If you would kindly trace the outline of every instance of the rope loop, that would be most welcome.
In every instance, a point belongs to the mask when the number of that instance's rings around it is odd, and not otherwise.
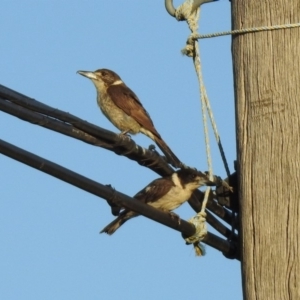
[[[182,51],[182,53],[193,58],[194,66],[198,79],[202,114],[204,133],[205,139],[208,170],[210,180],[213,180],[213,172],[211,155],[209,137],[207,122],[207,113],[209,117],[220,149],[220,140],[213,117],[212,109],[211,110],[202,75],[200,56],[198,41],[194,38],[198,36],[197,29],[198,31],[198,23],[200,15],[200,7],[192,12],[191,9],[192,5],[190,0],[188,0],[178,8],[178,18],[182,18],[183,14],[191,31],[191,33],[187,41],[186,47]],[[196,230],[195,234],[191,237],[185,238],[186,243],[194,245],[196,256],[201,256],[205,254],[203,245],[200,243],[207,234],[206,219],[206,215],[205,211],[210,192],[210,188],[208,187],[205,193],[204,199],[201,210],[198,214],[188,221],[195,226]],[[226,158],[221,154],[225,167],[227,164]],[[228,175],[229,177],[229,170]]]
[[[192,13],[192,7],[193,1],[189,0],[187,0],[178,7],[175,11],[175,17],[178,21],[187,20],[188,20]]]
[[[196,38],[199,34],[197,33],[198,27],[198,22],[200,14],[200,8],[194,9],[193,8],[193,0],[187,0],[177,8],[175,12],[175,16],[177,20],[186,20],[190,29],[192,33],[190,38],[188,40],[185,48],[182,49],[182,54],[191,57],[193,57],[195,52],[195,42]]]
[[[197,33],[200,13],[200,8],[193,10],[193,0],[187,0],[175,10],[175,16],[177,20],[186,20],[191,31],[191,33],[187,40],[185,48],[181,51],[183,54],[193,58],[194,65],[197,75],[199,84],[201,105],[205,139],[209,178],[213,181],[213,174],[210,149],[209,140],[209,136],[207,127],[206,114],[209,116],[225,169],[228,177],[230,176],[230,172],[221,141],[209,102],[202,76],[199,46],[198,43],[198,39],[233,34],[238,34],[279,29],[300,27],[300,23],[259,27],[255,28],[243,29],[213,34],[201,35]],[[194,225],[196,229],[196,231],[194,235],[185,239],[187,244],[193,244],[197,256],[201,256],[205,254],[204,246],[199,242],[203,240],[207,233],[206,220],[206,215],[205,211],[210,192],[210,187],[208,187],[205,193],[204,202],[203,200],[201,211],[195,216],[188,221]]]
[[[186,244],[193,244],[194,246],[196,256],[204,256],[205,254],[205,249],[203,245],[199,242],[205,237],[207,233],[206,218],[206,213],[204,212],[200,212],[195,216],[191,218],[188,222],[194,225],[196,229],[196,231],[194,235],[190,237],[186,238],[185,237]]]
[[[205,254],[205,250],[204,246],[200,243],[204,238],[207,234],[206,217],[206,213],[205,211],[210,192],[210,187],[205,191],[204,202],[203,200],[201,211],[189,220],[187,221],[190,223],[194,225],[196,230],[194,235],[189,237],[185,238],[186,244],[193,244],[196,256],[204,256]]]

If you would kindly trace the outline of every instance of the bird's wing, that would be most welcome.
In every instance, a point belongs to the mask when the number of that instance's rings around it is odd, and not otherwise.
[[[174,185],[174,184],[170,177],[165,177],[167,178],[160,178],[153,181],[143,189],[137,193],[134,197],[136,199],[145,203],[149,203],[154,202],[156,201],[169,192],[169,191]]]
[[[107,92],[116,106],[123,110],[127,114],[137,121],[142,127],[149,131],[156,136],[161,138],[159,134],[156,130],[150,116],[141,103],[138,98],[136,94],[125,85],[120,85],[116,86],[112,85],[107,90]]]

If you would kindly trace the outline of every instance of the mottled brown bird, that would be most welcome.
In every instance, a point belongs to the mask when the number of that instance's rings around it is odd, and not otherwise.
[[[170,176],[156,179],[135,195],[134,198],[144,203],[163,211],[170,212],[178,207],[190,198],[194,190],[205,185],[213,186],[215,183],[209,180],[208,175],[193,169],[181,169],[175,172]],[[123,224],[128,220],[139,215],[138,213],[125,209],[124,209],[117,218],[105,227],[100,233],[104,232],[111,235]]]
[[[175,167],[177,168],[181,166],[181,162],[164,141],[156,130],[152,121],[148,113],[143,106],[135,93],[128,87],[125,84],[115,72],[107,69],[100,69],[93,72],[87,71],[78,71],[77,73],[90,79],[91,79],[95,86],[97,91],[97,102],[103,114],[119,129],[120,129],[122,134],[130,133],[131,134],[135,134],[140,132],[151,138],[157,144],[164,154],[169,162]]]

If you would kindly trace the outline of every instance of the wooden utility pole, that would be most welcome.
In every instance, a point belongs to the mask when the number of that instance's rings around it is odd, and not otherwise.
[[[300,27],[293,29],[285,29],[237,35],[233,39],[233,55],[236,107],[237,136],[241,233],[241,247],[244,300],[263,300],[300,299]],[[232,11],[233,29],[247,28],[300,22],[300,0],[232,0]]]

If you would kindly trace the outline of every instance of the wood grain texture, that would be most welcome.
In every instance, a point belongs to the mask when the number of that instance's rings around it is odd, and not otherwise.
[[[244,300],[291,299],[300,300],[300,144],[300,28],[245,34],[233,37],[232,49],[235,86],[238,158],[239,166],[239,178],[241,218],[241,242],[242,268]],[[293,23],[300,23],[300,0],[232,0],[232,20],[234,29]]]

